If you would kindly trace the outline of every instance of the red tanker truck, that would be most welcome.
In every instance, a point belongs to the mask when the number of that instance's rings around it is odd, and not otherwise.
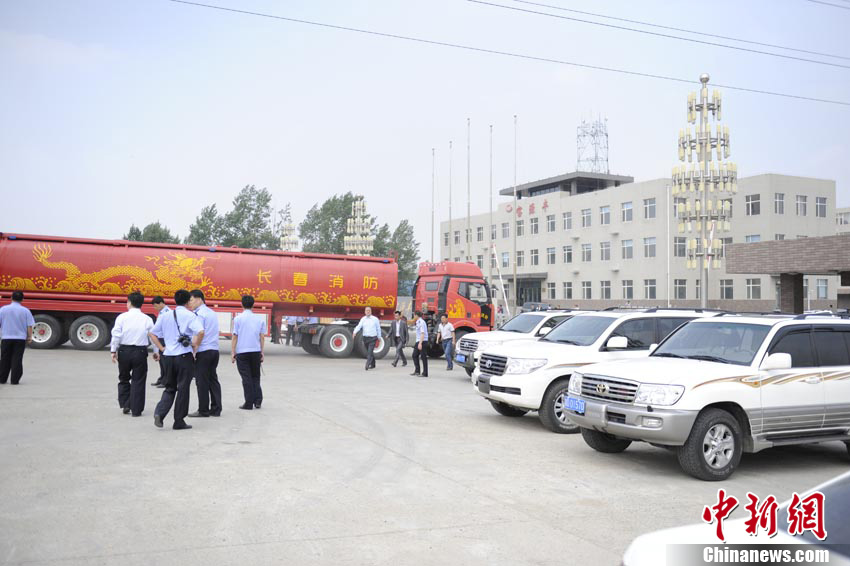
[[[35,320],[33,348],[53,348],[70,340],[76,349],[99,350],[108,343],[110,330],[116,316],[126,310],[126,294],[138,290],[148,298],[160,294],[170,303],[176,289],[201,289],[219,317],[222,336],[229,336],[233,316],[241,311],[240,297],[248,293],[256,298],[255,312],[267,314],[272,330],[280,329],[284,316],[315,317],[319,322],[301,325],[303,349],[310,353],[342,358],[354,352],[365,357],[362,339],[353,339],[352,330],[368,305],[382,322],[391,320],[397,304],[398,267],[393,259],[292,252],[164,244],[115,240],[101,240],[0,233],[0,305],[9,303],[12,290],[24,290],[26,306],[32,310]],[[477,266],[466,263],[421,263],[412,298],[417,309],[426,303],[430,313],[447,312],[459,335],[492,329],[492,307],[489,288]],[[375,346],[375,357],[385,357],[390,345],[382,337]],[[153,315],[154,309],[147,303],[142,310]],[[433,346],[435,356],[440,349]]]

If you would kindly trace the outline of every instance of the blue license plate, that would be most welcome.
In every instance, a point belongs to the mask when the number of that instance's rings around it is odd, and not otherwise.
[[[571,397],[566,397],[566,408],[578,414],[585,414],[585,400]]]
[[[456,357],[456,361],[459,362],[465,362],[466,360],[466,356],[462,354],[457,354]]]

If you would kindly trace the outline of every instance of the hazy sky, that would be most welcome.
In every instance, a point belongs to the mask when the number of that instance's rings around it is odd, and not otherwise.
[[[437,147],[439,220],[448,217],[448,140],[454,140],[454,215],[466,210],[466,118],[472,118],[472,212],[488,210],[488,125],[495,127],[495,190],[513,184],[513,114],[519,114],[519,181],[523,182],[575,170],[575,131],[582,117],[608,117],[611,171],[641,180],[668,176],[676,160],[676,137],[684,122],[688,85],[407,42],[179,4],[166,0],[0,0],[0,231],[117,238],[131,225],[159,220],[183,237],[201,207],[212,202],[226,208],[233,195],[247,183],[271,189],[279,206],[291,201],[298,222],[310,206],[333,194],[351,190],[366,195],[369,211],[393,226],[406,217],[413,222],[426,260],[430,252],[431,147]],[[213,4],[340,25],[697,80],[700,72],[709,72],[715,83],[850,101],[850,70],[671,40],[455,0],[209,0]],[[733,157],[742,176],[773,172],[837,180],[839,205],[850,205],[850,108],[725,90],[723,119],[731,128]],[[766,0],[695,2],[651,0],[539,0],[550,4],[850,57],[850,11],[801,0]],[[850,59],[824,59],[849,66]]]

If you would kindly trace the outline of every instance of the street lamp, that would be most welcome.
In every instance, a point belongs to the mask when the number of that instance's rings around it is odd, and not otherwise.
[[[371,224],[367,216],[365,201],[361,198],[356,198],[352,204],[352,215],[347,221],[347,227],[346,234],[343,239],[345,253],[349,255],[370,255],[373,249],[374,243],[374,238],[371,234]]]
[[[719,268],[722,254],[722,240],[715,237],[720,231],[730,231],[731,196],[737,192],[737,166],[731,162],[724,162],[730,155],[729,127],[720,125],[722,100],[719,90],[714,90],[710,98],[708,94],[709,75],[704,73],[700,77],[701,87],[698,100],[696,93],[689,93],[687,105],[688,123],[697,125],[694,132],[689,126],[679,131],[678,154],[680,162],[689,162],[691,166],[679,165],[673,167],[672,178],[672,195],[676,209],[679,233],[698,234],[698,238],[688,239],[686,248],[687,267],[700,269],[700,297],[702,309],[707,307],[709,267]],[[715,122],[714,128],[709,120],[709,113]],[[716,162],[712,164],[712,157],[716,153]]]

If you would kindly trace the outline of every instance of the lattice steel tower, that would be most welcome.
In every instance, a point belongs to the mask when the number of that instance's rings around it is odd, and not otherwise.
[[[590,122],[583,120],[577,129],[577,160],[576,171],[609,174],[608,150],[609,146],[608,140],[607,119],[598,118],[594,121]]]

